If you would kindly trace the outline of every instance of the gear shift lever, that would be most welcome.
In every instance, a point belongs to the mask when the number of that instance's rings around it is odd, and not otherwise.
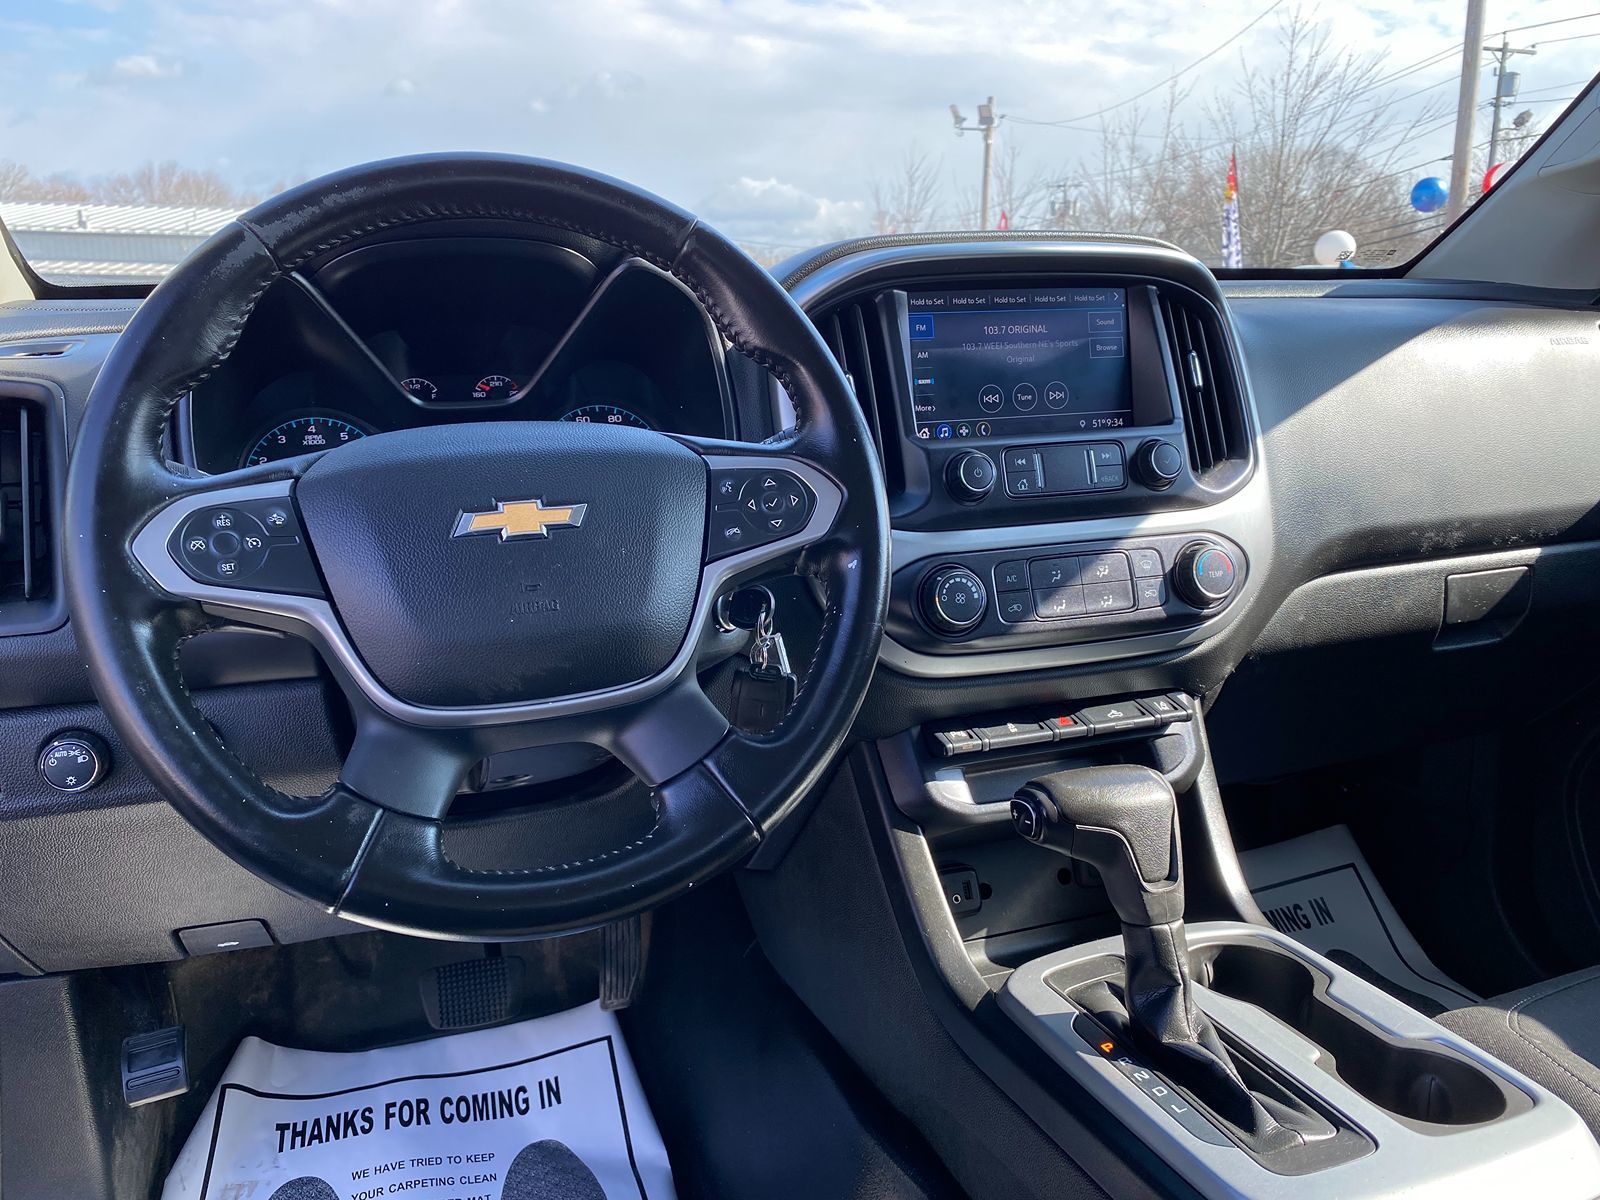
[[[1125,974],[1122,1002],[1129,1034],[1171,1078],[1182,1085],[1263,1150],[1334,1136],[1334,1129],[1314,1112],[1250,1090],[1214,1027],[1194,1001],[1183,920],[1184,899],[1176,797],[1164,776],[1143,766],[1120,764],[1081,768],[1043,776],[1024,785],[1010,802],[1013,825],[1024,839],[1096,866],[1123,927]]]

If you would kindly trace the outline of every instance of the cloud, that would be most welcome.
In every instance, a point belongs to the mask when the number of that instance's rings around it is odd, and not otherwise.
[[[980,139],[952,137],[947,106],[955,101],[969,114],[990,93],[1009,117],[1048,121],[1086,112],[1157,84],[1258,17],[1267,0],[793,0],[318,0],[121,0],[113,16],[55,5],[0,6],[0,128],[6,129],[6,153],[42,174],[102,175],[169,158],[193,165],[231,158],[230,180],[258,186],[395,154],[462,149],[514,152],[571,161],[633,181],[748,239],[787,243],[866,231],[874,179],[892,175],[914,145],[935,165],[942,219],[954,214],[977,183]],[[1388,53],[1394,69],[1409,66],[1460,38],[1460,0],[1323,0],[1319,14],[1343,49]],[[1056,179],[1098,151],[1097,134],[1011,121],[1000,127],[1000,152],[1017,147],[1029,173]],[[1194,106],[1248,69],[1273,69],[1275,15],[1189,75]],[[1592,73],[1590,41],[1547,46],[1523,66],[1523,92]],[[1493,21],[1514,26],[1594,11],[1592,0],[1498,0]],[[1396,84],[1401,93],[1449,79],[1460,63],[1450,55]],[[1449,152],[1447,129],[1423,145],[1402,163]],[[1453,93],[1447,84],[1409,104]],[[1600,18],[1562,31],[1600,30]]]
[[[178,79],[183,73],[183,62],[175,59],[164,59],[148,52],[121,56],[113,61],[105,73],[105,77],[116,82],[141,83]]]
[[[741,177],[717,188],[698,205],[699,215],[734,238],[759,243],[799,247],[848,235],[858,229],[868,214],[864,200],[841,201],[814,195],[802,188],[774,177],[760,179]]]

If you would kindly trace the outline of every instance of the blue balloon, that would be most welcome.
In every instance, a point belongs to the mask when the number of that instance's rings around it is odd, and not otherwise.
[[[1444,182],[1437,177],[1430,176],[1420,179],[1413,187],[1410,194],[1410,203],[1418,212],[1429,213],[1437,211],[1446,204],[1448,197],[1448,189]]]

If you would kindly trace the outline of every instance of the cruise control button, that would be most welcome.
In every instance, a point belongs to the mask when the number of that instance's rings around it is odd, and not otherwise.
[[[1074,586],[1034,590],[1033,597],[1035,611],[1040,618],[1053,619],[1080,616],[1086,613],[1085,589]]]
[[[1089,615],[1133,610],[1134,600],[1131,582],[1111,582],[1099,584],[1085,584],[1083,588],[1085,607]]]
[[[1002,621],[1012,624],[1022,623],[1034,619],[1034,606],[1031,592],[1024,590],[999,592],[997,604],[999,615]]]
[[[1119,551],[1082,556],[1079,560],[1081,582],[1086,585],[1094,583],[1128,580],[1130,576],[1128,557]]]
[[[229,558],[237,554],[241,547],[241,541],[238,535],[230,530],[223,530],[213,535],[210,540],[210,552],[220,559]]]
[[[210,525],[215,530],[231,530],[237,525],[237,516],[229,510],[223,509],[213,510],[210,516]]]
[[[1130,550],[1128,554],[1131,561],[1132,573],[1135,578],[1159,577],[1164,574],[1164,568],[1160,552],[1154,549],[1143,548]]]
[[[1118,703],[1097,706],[1085,709],[1076,714],[1079,719],[1087,723],[1097,734],[1126,732],[1155,727],[1156,719],[1147,713],[1132,700]]]

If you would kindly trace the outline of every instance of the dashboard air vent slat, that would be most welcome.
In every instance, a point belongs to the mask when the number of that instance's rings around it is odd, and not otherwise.
[[[51,458],[43,413],[33,404],[22,398],[0,394],[0,634],[34,630],[51,625],[50,616],[55,610],[57,579],[52,539],[53,483]]]
[[[1160,298],[1162,320],[1176,369],[1189,454],[1194,471],[1202,479],[1225,466],[1246,463],[1250,455],[1243,394],[1217,318],[1205,305],[1163,291]]]

